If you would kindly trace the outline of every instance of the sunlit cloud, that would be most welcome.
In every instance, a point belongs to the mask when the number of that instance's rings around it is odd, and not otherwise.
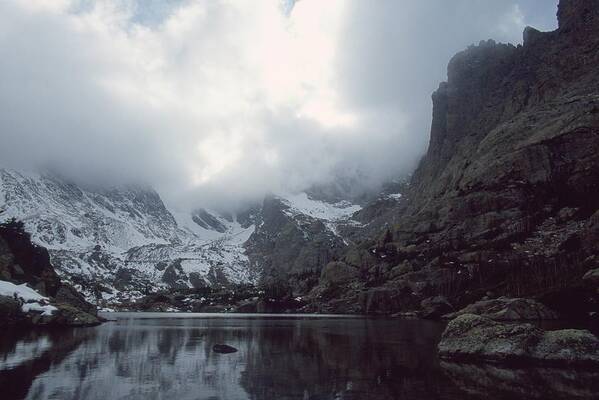
[[[167,200],[184,202],[192,208],[205,203],[232,204],[275,190],[302,190],[314,184],[323,184],[335,179],[360,177],[360,183],[371,188],[383,181],[411,172],[426,147],[430,117],[430,93],[445,76],[445,65],[452,54],[471,43],[499,34],[498,40],[518,40],[528,15],[519,1],[498,2],[490,1],[423,2],[411,1],[302,0],[284,8],[280,0],[151,1],[129,0],[7,0],[0,2],[0,130],[3,143],[0,154],[3,165],[18,167],[51,166],[76,179],[101,179],[105,181],[142,180],[153,184]]]

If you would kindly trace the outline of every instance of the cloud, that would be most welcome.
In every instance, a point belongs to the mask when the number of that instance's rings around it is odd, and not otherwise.
[[[51,167],[77,180],[106,183],[139,180],[153,184],[168,201],[187,206],[233,206],[269,191],[298,190],[340,178],[357,178],[367,188],[412,170],[427,145],[430,120],[430,93],[445,76],[445,66],[453,53],[480,39],[492,37],[505,41],[519,41],[533,3],[541,0],[496,2],[463,0],[420,2],[416,1],[300,0],[290,10],[279,0],[225,0],[200,2],[179,0],[35,0],[8,0],[0,2],[0,158],[4,165],[18,168]],[[542,5],[554,14],[556,1],[547,1]]]

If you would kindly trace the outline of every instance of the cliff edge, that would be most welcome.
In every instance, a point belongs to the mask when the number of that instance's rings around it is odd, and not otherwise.
[[[320,283],[313,293],[315,308],[324,311],[350,311],[372,313],[420,311],[433,300],[457,308],[487,297],[506,296],[536,298],[559,311],[586,315],[597,308],[598,292],[591,279],[583,279],[599,267],[599,54],[599,8],[593,0],[561,0],[558,10],[559,29],[544,33],[529,27],[524,31],[524,44],[516,46],[483,41],[454,56],[448,67],[448,78],[433,95],[433,117],[429,147],[413,178],[396,224],[378,237],[354,247],[341,259],[343,267],[359,277],[339,285],[326,279],[326,268]]]

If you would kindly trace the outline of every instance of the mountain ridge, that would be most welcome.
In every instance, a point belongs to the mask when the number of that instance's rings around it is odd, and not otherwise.
[[[84,188],[50,173],[33,173],[3,169],[0,173],[0,221],[15,219],[23,221],[34,242],[48,249],[53,263],[61,277],[82,291],[89,300],[100,304],[126,302],[159,290],[194,288],[235,284],[258,284],[272,260],[274,253],[264,254],[257,244],[262,239],[268,241],[278,235],[276,221],[281,220],[300,235],[294,237],[300,247],[311,248],[304,225],[318,224],[313,233],[324,235],[341,247],[346,246],[335,231],[337,224],[350,218],[361,207],[345,202],[330,203],[312,199],[306,194],[284,194],[267,196],[262,204],[249,208],[245,213],[221,215],[211,210],[199,208],[192,212],[180,212],[168,209],[157,192],[148,186],[130,185],[107,188]]]

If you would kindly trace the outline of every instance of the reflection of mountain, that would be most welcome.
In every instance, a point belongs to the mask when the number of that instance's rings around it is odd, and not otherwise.
[[[94,336],[94,330],[83,330],[73,330],[41,332],[37,331],[15,332],[4,333],[0,345],[0,385],[1,391],[0,396],[4,399],[25,399],[29,393],[29,398],[41,398],[30,389],[35,379],[39,376],[51,370],[53,366],[60,363],[81,345],[81,343]]]
[[[4,373],[3,377],[18,375],[21,384],[18,398],[28,393],[26,398],[95,399],[229,399],[333,399],[338,394],[344,398],[396,399],[405,396],[416,399],[436,398],[435,393],[441,390],[447,392],[446,380],[439,380],[434,360],[434,344],[440,332],[439,325],[416,322],[399,325],[396,321],[349,320],[243,319],[216,319],[168,319],[124,320],[85,331],[75,329],[60,348],[68,351],[57,352],[54,346],[13,370]],[[224,342],[239,349],[237,353],[225,355],[213,353],[212,345]],[[2,350],[7,354],[15,353],[17,348],[14,343]],[[82,336],[84,332],[94,332],[91,336]]]
[[[511,368],[485,364],[477,365],[441,362],[441,365],[445,374],[450,377],[455,384],[466,392],[481,398],[522,399],[599,399],[599,370],[579,370],[552,368],[529,368],[525,369]]]
[[[121,320],[90,329],[14,338],[3,337],[0,343],[0,387],[11,389],[0,394],[1,399],[84,399],[88,400],[139,399],[219,399],[286,400],[290,399],[455,400],[469,399],[590,398],[599,391],[598,372],[580,372],[551,369],[524,370],[449,364],[438,365],[435,347],[443,326],[435,323],[419,321],[346,319],[258,319],[236,318],[179,319],[158,318],[152,319]],[[236,347],[238,352],[226,355],[213,353],[212,346],[223,343]]]

